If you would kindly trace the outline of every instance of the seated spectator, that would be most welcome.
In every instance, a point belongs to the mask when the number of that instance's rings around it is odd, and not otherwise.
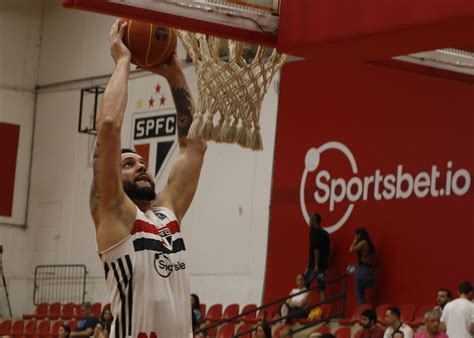
[[[281,317],[289,316],[285,320],[284,318],[283,323],[291,322],[294,318],[306,318],[308,315],[307,307],[308,307],[310,300],[310,296],[309,292],[307,292],[287,299],[286,303],[281,306],[280,311]],[[297,287],[294,289],[292,289],[289,295],[291,296],[298,293],[306,290],[304,277],[302,274],[298,274],[296,280]]]
[[[450,290],[448,289],[443,288],[438,290],[437,297],[436,302],[437,300],[437,306],[434,308],[442,312],[446,304],[452,300],[452,294]]]
[[[440,331],[440,321],[441,313],[438,309],[433,309],[425,314],[424,318],[425,320],[425,327],[426,331],[418,331],[415,336],[415,338],[449,338],[446,334]]]
[[[58,338],[69,338],[70,336],[70,332],[71,332],[70,328],[66,325],[62,325],[59,329],[58,334]]]
[[[396,330],[392,333],[391,338],[404,338],[405,336],[403,332],[404,331]]]
[[[441,317],[441,323],[442,329],[446,329],[446,332],[449,337],[462,338],[471,338],[474,333],[474,306],[471,301],[473,286],[468,282],[463,282],[458,286],[459,298],[456,299],[446,304]]]
[[[105,326],[102,322],[98,322],[95,327],[94,332],[94,338],[108,338],[108,332],[105,328]]]
[[[112,321],[113,323],[113,317],[110,308],[105,308],[102,310],[101,317],[101,322],[104,326],[104,329],[109,333],[110,333],[111,327]]]
[[[257,328],[253,336],[255,338],[271,338],[272,336],[272,331],[270,326],[265,322],[261,322],[257,324]]]
[[[362,312],[359,324],[363,327],[362,336],[361,334],[360,338],[383,338],[384,334],[384,329],[376,325],[377,323],[377,317],[375,311],[371,309],[369,309]]]
[[[388,326],[384,334],[384,338],[393,338],[392,334],[396,331],[401,331],[404,338],[413,338],[413,331],[411,327],[401,322],[400,317],[401,313],[399,307],[391,307],[387,310],[385,319]]]
[[[191,302],[192,318],[192,322],[193,332],[197,331],[199,329],[202,322],[203,316],[200,309],[200,302],[199,297],[195,294],[191,294]]]
[[[89,337],[93,335],[96,326],[99,320],[92,314],[92,306],[90,302],[87,302],[81,305],[81,311],[84,315],[84,317],[78,324],[76,331],[72,331],[69,336],[76,336]]]

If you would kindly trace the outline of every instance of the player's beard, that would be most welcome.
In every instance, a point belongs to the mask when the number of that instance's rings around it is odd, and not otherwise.
[[[143,201],[153,201],[156,197],[155,187],[153,182],[150,182],[152,186],[150,187],[138,187],[137,183],[135,182],[123,181],[123,188],[128,197],[132,200]]]

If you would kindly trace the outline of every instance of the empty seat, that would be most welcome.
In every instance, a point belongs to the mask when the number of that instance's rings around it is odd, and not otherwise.
[[[381,304],[376,308],[377,322],[382,324],[383,325],[387,324],[385,322],[386,311],[387,313],[388,308],[392,306],[391,304]]]
[[[76,331],[78,325],[78,321],[74,319],[72,320],[71,320],[67,323],[68,327],[72,330],[70,331]]]
[[[222,308],[223,308],[222,304],[213,304],[209,309],[204,319],[207,321],[217,321],[221,318],[222,314]]]
[[[409,323],[413,320],[415,312],[415,305],[413,304],[405,304],[399,306],[401,314],[401,321],[408,324]]]
[[[30,320],[25,324],[23,332],[25,334],[23,335],[31,336],[35,334],[37,329],[37,321],[35,320]]]
[[[8,335],[16,336],[21,336],[24,330],[24,320],[16,320],[12,325],[10,330],[10,334]]]
[[[41,336],[44,336],[48,334],[50,329],[50,320],[42,320],[37,326],[37,334]]]
[[[61,310],[60,315],[61,318],[67,320],[71,319],[73,317],[74,313],[75,306],[74,303],[67,303],[65,304],[64,304]]]
[[[275,330],[274,329],[273,336],[278,337],[279,337],[281,332],[284,328],[289,327],[288,325],[284,324],[280,324],[280,326],[279,324]]]
[[[92,314],[98,318],[100,318],[101,317],[102,305],[101,303],[94,303],[92,306]]]
[[[36,306],[36,308],[34,314],[29,314],[23,315],[23,319],[30,319],[34,318],[38,319],[42,319],[46,318],[46,316],[48,308],[48,303],[41,303]]]
[[[244,325],[239,326],[236,332],[237,336],[239,334],[247,331],[253,329],[253,324],[248,323],[242,324]],[[242,338],[252,338],[252,332],[246,334],[238,337]]]
[[[241,312],[241,314],[243,314],[249,311],[253,311],[247,314],[242,316],[239,320],[243,321],[251,319],[255,319],[256,315],[256,311],[254,311],[252,310],[254,310],[258,307],[257,306],[256,304],[249,304],[244,306]]]
[[[339,319],[339,324],[342,325],[347,326],[351,326],[358,322],[360,319],[362,312],[363,312],[368,309],[370,309],[373,307],[369,304],[361,304],[363,305],[358,305],[355,309],[351,317],[343,319]]]
[[[225,309],[221,318],[221,320],[226,320],[233,317],[238,316],[239,314],[240,307],[239,304],[234,303],[229,305],[225,308]],[[231,322],[235,322],[234,323],[238,321],[238,319],[236,319]]]
[[[75,307],[74,315],[73,317],[77,319],[82,319],[84,318],[84,314],[81,308],[82,308],[82,304],[76,304]]]
[[[49,319],[54,320],[59,318],[60,316],[61,308],[61,304],[59,303],[54,303],[49,306],[48,311],[46,315]]]
[[[4,320],[0,325],[0,336],[3,336],[9,334],[10,330],[11,332],[12,321],[8,319],[9,320]]]
[[[314,330],[313,333],[315,333],[326,334],[331,333],[331,329],[330,328],[328,325],[324,325],[324,326],[319,327]]]
[[[59,320],[55,322],[51,326],[50,332],[53,336],[57,336],[60,328],[65,323],[61,320]]]
[[[322,305],[318,307],[321,309],[321,316],[320,320],[323,319],[327,319],[330,315],[332,309],[332,305],[327,303]],[[305,318],[301,318],[303,319],[298,319],[298,322],[302,324],[308,324],[315,321],[316,320],[312,320]]]
[[[425,306],[420,306],[416,311],[414,316],[414,320],[408,323],[411,326],[416,329],[416,328],[424,323],[424,317],[425,313],[433,309],[433,305],[423,305]]]
[[[235,324],[231,323],[227,323],[220,328],[218,332],[217,338],[229,338],[233,337],[235,329]]]
[[[249,318],[244,320],[244,322],[249,323],[255,323],[263,321],[265,317],[266,318],[268,322],[274,315],[274,308],[270,307],[266,307],[268,308],[263,308],[259,310],[255,318]]]
[[[337,329],[335,333],[334,334],[335,338],[351,338],[351,328],[347,327],[342,327],[338,329]]]

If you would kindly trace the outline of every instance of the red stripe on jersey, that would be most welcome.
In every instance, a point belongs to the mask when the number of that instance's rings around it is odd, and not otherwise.
[[[138,232],[143,232],[150,233],[158,235],[161,231],[167,228],[171,233],[172,234],[179,232],[179,226],[177,222],[178,221],[172,221],[165,225],[165,226],[158,228],[153,224],[142,220],[135,220],[134,225],[132,229],[131,234],[134,234]]]

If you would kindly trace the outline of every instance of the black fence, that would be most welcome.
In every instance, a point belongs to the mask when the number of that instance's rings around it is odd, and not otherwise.
[[[34,284],[34,290],[33,301],[35,305],[42,303],[54,303],[58,302],[63,304],[71,302],[77,304],[83,303],[85,295],[86,277],[87,271],[85,265],[40,265],[35,267]]]

